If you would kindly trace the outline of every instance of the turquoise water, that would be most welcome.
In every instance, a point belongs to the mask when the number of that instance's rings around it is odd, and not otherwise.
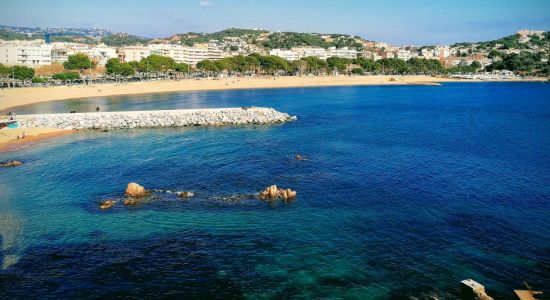
[[[11,109],[17,113],[43,112],[92,111],[99,105],[102,111],[213,107],[269,106],[299,117],[296,122],[270,126],[168,128],[79,133],[42,142],[15,152],[0,154],[0,160],[17,159],[26,163],[20,167],[0,170],[0,229],[4,270],[0,270],[0,291],[8,298],[92,298],[111,297],[263,298],[398,299],[438,297],[451,300],[459,294],[459,281],[470,277],[482,283],[495,299],[514,299],[513,288],[521,288],[524,280],[534,287],[550,293],[550,85],[543,83],[464,83],[439,86],[384,86],[276,89],[182,93],[61,101]],[[97,202],[108,197],[121,197],[127,183],[133,181],[153,189],[194,191],[196,196],[185,201],[162,192],[149,204],[127,208],[119,203],[110,211],[99,211]],[[262,202],[250,196],[271,184],[298,190],[298,198],[292,202]],[[309,160],[293,161],[296,152]]]

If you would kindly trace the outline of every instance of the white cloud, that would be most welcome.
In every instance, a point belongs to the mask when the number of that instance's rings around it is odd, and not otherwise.
[[[210,6],[214,4],[211,1],[207,0],[200,0],[200,6]]]

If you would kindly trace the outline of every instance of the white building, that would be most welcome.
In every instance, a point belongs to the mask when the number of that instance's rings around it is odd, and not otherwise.
[[[350,49],[347,47],[338,48],[334,47],[330,47],[327,52],[327,57],[338,57],[350,59],[356,59],[357,57],[357,50],[353,49]]]
[[[99,45],[97,46],[90,46],[89,48],[82,51],[80,52],[89,56],[92,60],[96,61],[98,65],[103,66],[107,63],[108,60],[114,58],[118,58],[118,55],[116,49],[114,48],[109,47],[105,45]]]
[[[297,53],[299,53],[298,54],[300,58],[309,57],[317,57],[324,60],[327,58],[327,53],[326,49],[318,47],[293,47],[291,50]]]
[[[171,58],[175,60],[176,62],[181,63],[185,61],[184,58],[184,48],[182,45],[174,44],[152,44],[148,45],[148,47],[150,49],[150,53],[153,54],[170,57]]]
[[[210,60],[218,60],[223,58],[223,50],[218,48],[208,47],[183,47],[183,62],[184,62],[190,65],[196,65],[199,61],[207,59]]]
[[[412,58],[413,56],[410,50],[401,49],[395,52],[395,58],[401,59],[406,61]]]
[[[449,47],[450,46],[437,46],[435,49],[436,52],[438,57],[441,58],[445,58],[450,56],[451,55],[451,51]]]
[[[52,60],[51,52],[52,48],[51,44],[46,44],[41,40],[35,40],[33,41],[4,41],[0,43],[0,63],[7,65],[22,65],[30,67],[34,67],[51,64]]]
[[[426,59],[434,59],[438,58],[438,54],[435,53],[435,50],[427,48],[423,48],[421,51],[421,56]]]
[[[295,52],[296,51],[288,50],[274,49],[269,51],[269,55],[277,56],[285,59],[289,61],[293,61],[301,59],[299,53]]]
[[[119,58],[122,62],[126,62],[139,61],[144,58],[148,57],[151,53],[149,48],[141,46],[128,46],[124,47],[118,48],[117,53]]]

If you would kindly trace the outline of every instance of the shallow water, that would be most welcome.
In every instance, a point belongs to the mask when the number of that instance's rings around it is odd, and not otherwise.
[[[550,269],[550,85],[543,83],[451,83],[438,87],[416,86],[386,86],[274,89],[161,94],[51,102],[13,109],[16,113],[92,111],[99,105],[102,111],[215,107],[268,106],[298,116],[298,121],[282,125],[211,128],[205,127],[125,130],[110,132],[85,132],[58,138],[0,156],[0,160],[17,159],[26,162],[22,167],[0,170],[0,213],[1,255],[6,269],[0,271],[0,290],[9,298],[177,297],[214,298],[316,298],[377,299],[438,296],[451,299],[458,295],[459,281],[470,277],[482,283],[495,299],[514,299],[513,288],[521,288],[524,281],[549,293]],[[192,190],[196,196],[185,201],[163,192],[150,204],[126,208],[120,202],[110,211],[99,211],[97,202],[108,197],[121,197],[127,182],[136,181],[148,188],[166,190]],[[249,197],[271,183],[298,190],[298,198],[290,203],[258,201]],[[296,152],[309,158],[303,162],[291,159]]]

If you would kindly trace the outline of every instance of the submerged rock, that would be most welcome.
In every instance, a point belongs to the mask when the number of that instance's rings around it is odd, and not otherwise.
[[[259,197],[261,200],[270,199],[276,199],[281,198],[285,200],[296,198],[297,192],[290,189],[280,189],[275,185],[273,185],[268,187],[264,190],[259,193]]]
[[[301,160],[305,160],[305,158],[299,154],[296,154],[294,157],[294,159],[299,161]]]
[[[0,167],[5,167],[3,168],[12,167],[18,166],[24,164],[20,161],[14,160],[9,160],[11,161],[0,162]]]
[[[129,183],[126,189],[125,194],[130,197],[142,197],[147,195],[148,193],[143,186],[138,185],[140,184],[135,183],[131,182],[133,183]]]
[[[104,209],[103,210],[111,208],[116,202],[116,201],[111,199],[107,199],[100,202],[100,209]]]
[[[178,192],[177,195],[179,198],[189,198],[194,196],[194,193],[187,191],[182,191],[184,192]]]
[[[138,199],[132,198],[126,198],[123,203],[125,204],[123,205],[130,206],[137,205],[139,203]]]

